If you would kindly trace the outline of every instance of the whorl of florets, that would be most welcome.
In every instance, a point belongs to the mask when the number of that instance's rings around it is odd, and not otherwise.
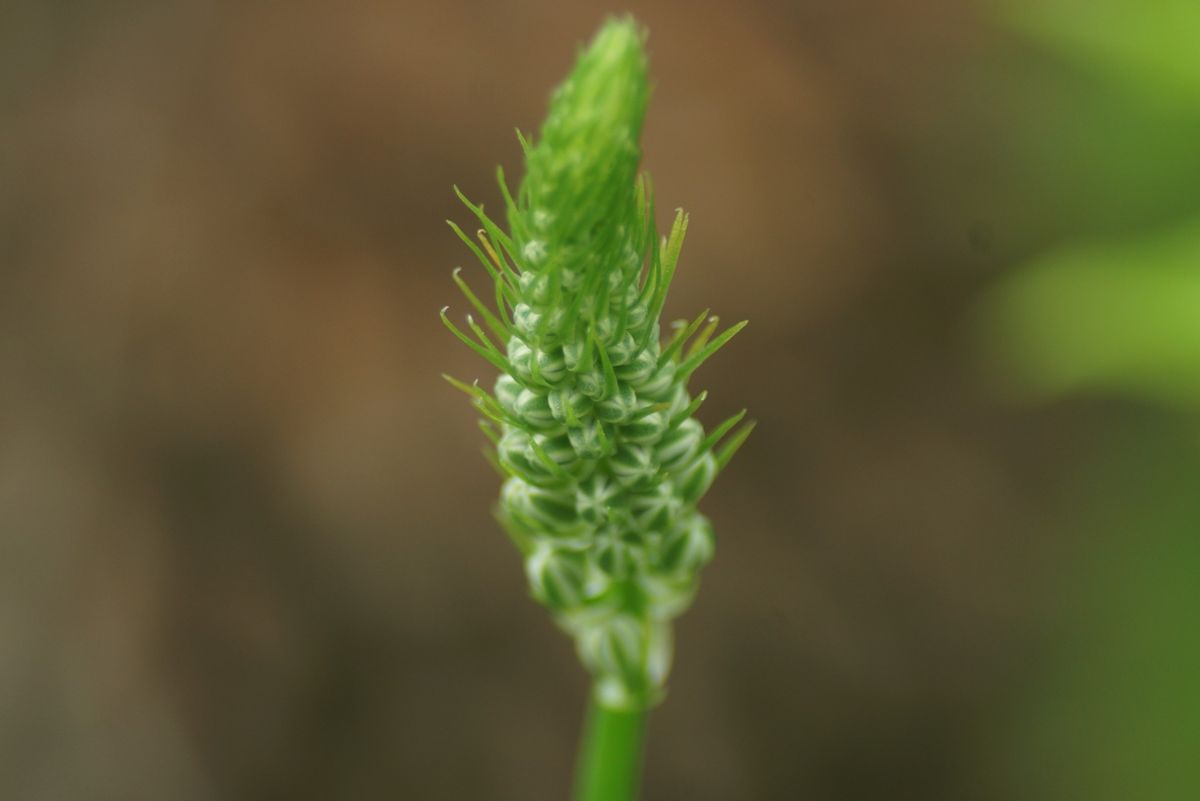
[[[495,448],[488,454],[505,478],[497,515],[523,554],[531,592],[575,638],[580,658],[595,676],[599,701],[610,706],[646,706],[659,698],[670,663],[670,620],[689,606],[701,568],[714,554],[713,529],[695,505],[752,429],[745,425],[715,452],[714,448],[745,415],[735,415],[707,435],[694,415],[706,394],[692,398],[686,389],[689,376],[745,324],[739,323],[716,336],[717,319],[705,313],[677,325],[667,344],[660,343],[659,318],[687,229],[687,216],[678,211],[668,238],[656,242],[653,196],[646,179],[638,177],[639,137],[648,94],[643,36],[628,19],[607,22],[552,97],[549,114],[535,145],[522,136],[527,171],[515,199],[499,174],[510,232],[504,233],[480,208],[461,198],[479,220],[478,244],[451,222],[494,280],[496,311],[489,309],[454,271],[454,279],[484,322],[466,318],[474,339],[441,315],[455,335],[501,371],[492,391],[450,380],[471,395],[486,418],[481,424]]]

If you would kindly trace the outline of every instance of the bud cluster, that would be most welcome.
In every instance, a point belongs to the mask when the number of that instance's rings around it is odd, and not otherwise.
[[[751,430],[747,424],[718,445],[742,419],[744,411],[707,433],[694,416],[706,394],[691,397],[686,384],[694,371],[744,326],[744,322],[717,334],[717,320],[706,313],[677,324],[666,344],[661,341],[659,320],[687,228],[687,216],[678,211],[669,236],[660,241],[654,229],[654,202],[647,178],[638,176],[640,131],[648,95],[643,38],[631,21],[608,22],[552,97],[549,114],[535,145],[522,136],[527,171],[515,199],[499,173],[509,229],[506,233],[479,207],[462,198],[481,224],[475,241],[450,223],[488,271],[494,286],[494,312],[455,274],[455,280],[483,322],[467,317],[470,335],[441,315],[452,333],[501,371],[492,391],[450,380],[470,395],[485,417],[481,425],[495,447],[488,454],[505,479],[497,515],[522,553],[532,594],[574,638],[581,659],[595,677],[598,701],[611,707],[647,706],[660,696],[670,662],[670,621],[690,604],[701,568],[714,555],[713,529],[695,506]]]

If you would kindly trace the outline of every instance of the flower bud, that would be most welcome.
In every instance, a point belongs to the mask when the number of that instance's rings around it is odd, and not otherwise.
[[[659,468],[655,460],[653,451],[648,447],[634,443],[624,443],[610,459],[609,468],[618,481],[625,487],[632,487],[650,482],[657,474]]]
[[[710,487],[716,476],[718,469],[717,463],[711,452],[706,452],[687,467],[682,472],[676,479],[677,492],[681,501],[687,505],[694,505]]]
[[[640,132],[648,94],[642,33],[628,20],[609,22],[579,58],[569,77],[553,94],[548,115],[536,142],[525,141],[526,175],[515,193],[500,179],[510,229],[506,233],[476,205],[466,203],[481,225],[478,245],[455,227],[488,269],[498,307],[494,312],[455,274],[456,282],[479,314],[467,333],[442,316],[453,334],[500,371],[492,397],[477,386],[453,380],[488,418],[483,426],[496,445],[497,463],[506,474],[498,514],[521,549],[531,593],[575,639],[581,659],[594,675],[597,698],[607,706],[630,708],[650,706],[660,697],[671,658],[671,620],[689,605],[715,544],[711,525],[694,507],[746,434],[745,428],[714,454],[713,449],[741,418],[741,414],[717,426],[707,440],[685,384],[695,369],[742,326],[716,334],[715,321],[701,329],[706,314],[678,329],[668,345],[660,342],[660,315],[686,233],[687,217],[681,212],[662,241],[654,229],[652,192],[637,176]]]
[[[638,397],[632,388],[627,384],[619,384],[617,392],[613,395],[605,398],[596,404],[596,415],[605,422],[614,423],[622,422],[632,415],[638,408]]]
[[[701,424],[694,419],[690,418],[681,422],[675,429],[668,431],[658,443],[655,452],[657,458],[664,469],[670,472],[675,472],[687,464],[696,456],[703,441],[704,433]]]
[[[586,559],[581,553],[547,545],[542,545],[535,549],[525,560],[526,572],[532,592],[537,599],[552,609],[564,611],[578,607],[583,603],[586,593]]]
[[[559,424],[553,415],[545,392],[539,392],[528,388],[520,391],[514,405],[514,414],[533,429],[553,431],[559,429]]]
[[[666,416],[660,412],[650,412],[627,422],[621,428],[622,436],[625,441],[646,445],[656,444],[662,437],[669,422]]]
[[[698,513],[694,513],[676,527],[663,541],[658,552],[655,566],[661,572],[671,574],[693,574],[710,561],[715,549],[715,539],[712,527],[708,520]]]

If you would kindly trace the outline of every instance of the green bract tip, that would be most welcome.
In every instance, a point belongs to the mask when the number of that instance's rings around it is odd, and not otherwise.
[[[678,211],[668,236],[658,239],[648,178],[638,175],[640,135],[649,93],[643,34],[629,18],[607,21],[554,94],[537,143],[520,138],[526,154],[526,174],[514,198],[500,173],[508,232],[459,193],[481,226],[474,240],[452,222],[451,226],[483,265],[494,287],[494,311],[456,273],[452,277],[483,324],[468,316],[466,330],[442,316],[454,335],[501,372],[492,392],[453,380],[485,417],[484,431],[495,447],[495,463],[506,477],[497,514],[523,555],[531,592],[575,639],[579,655],[595,677],[597,702],[611,708],[646,708],[661,697],[671,658],[671,620],[688,608],[701,570],[714,551],[713,529],[695,505],[750,431],[739,413],[706,434],[695,415],[705,394],[693,399],[686,388],[689,377],[744,326],[743,322],[717,334],[718,320],[705,312],[690,323],[680,322],[666,345],[661,342],[659,319],[687,231],[688,216]]]
[[[527,153],[526,176],[519,192],[524,206],[508,218],[519,244],[534,270],[555,270],[567,257],[564,248],[571,253],[583,252],[601,236],[611,235],[610,226],[601,226],[602,221],[626,221],[635,211],[631,189],[640,159],[639,139],[648,97],[646,59],[642,45],[643,38],[630,20],[608,22],[580,57],[568,78],[555,90],[538,144]],[[555,263],[544,257],[556,256]]]

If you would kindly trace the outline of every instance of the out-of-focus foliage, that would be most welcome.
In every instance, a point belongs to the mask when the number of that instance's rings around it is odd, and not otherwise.
[[[1200,551],[1196,524],[1200,517],[1200,495],[1195,491],[1200,459],[1183,423],[1159,418],[1134,420],[1096,452],[1096,462],[1080,478],[1078,510],[1069,535],[1079,538],[1079,556],[1059,578],[1062,602],[1053,637],[1054,668],[1037,680],[1012,721],[1011,797],[1034,801],[1174,801],[1192,798],[1200,782],[1200,765],[1194,755],[1200,736],[1200,630],[1195,625],[1195,611],[1200,608],[1200,583],[1195,580]]]
[[[1200,4],[1191,0],[1019,0],[1009,7],[1007,14],[1013,25],[1028,37],[1125,85],[1132,91],[1166,97],[1174,95],[1181,102],[1196,103],[1200,95],[1200,49],[1197,45],[1197,36],[1200,32]]]
[[[1022,704],[1014,727],[1016,796],[1029,799],[1180,799],[1193,797],[1200,783],[1194,752],[1200,737],[1200,637],[1193,618],[1200,607],[1200,502],[1200,465],[1194,445],[1194,413],[1200,409],[1200,192],[1191,178],[1200,129],[1200,4],[1189,0],[1021,0],[1001,13],[1029,42],[1094,82],[1100,102],[1085,131],[1074,128],[1042,143],[1047,165],[1056,153],[1073,166],[1052,176],[1078,195],[1103,194],[1082,204],[1094,212],[1074,242],[1055,244],[1006,275],[989,296],[984,320],[993,359],[1017,388],[1040,401],[1080,392],[1117,394],[1155,404],[1121,416],[1122,426],[1095,444],[1092,464],[1080,473],[1068,525],[1081,550],[1060,578],[1063,602],[1054,638],[1057,670]],[[1078,167],[1090,153],[1115,156]]]
[[[1004,12],[1018,30],[1059,58],[1087,71],[1112,90],[1109,104],[1093,122],[1106,118],[1114,121],[1044,143],[1047,153],[1075,150],[1117,157],[1087,165],[1088,182],[1127,215],[1129,221],[1088,240],[1053,249],[1010,274],[994,293],[987,318],[990,341],[1010,373],[1024,389],[1043,397],[1086,388],[1100,388],[1194,406],[1200,405],[1200,191],[1176,192],[1170,177],[1184,168],[1172,143],[1190,143],[1183,152],[1194,152],[1200,124],[1200,3],[1166,0],[1147,4],[1130,0],[1064,1],[1015,4]],[[1153,110],[1139,125],[1125,126],[1131,109]]]
[[[1003,334],[995,340],[1001,356],[1035,392],[1058,396],[1073,390],[1093,388],[1117,390],[1200,406],[1200,222],[1200,218],[1168,230],[1116,241],[1064,247],[1032,261],[995,292],[995,327]]]

